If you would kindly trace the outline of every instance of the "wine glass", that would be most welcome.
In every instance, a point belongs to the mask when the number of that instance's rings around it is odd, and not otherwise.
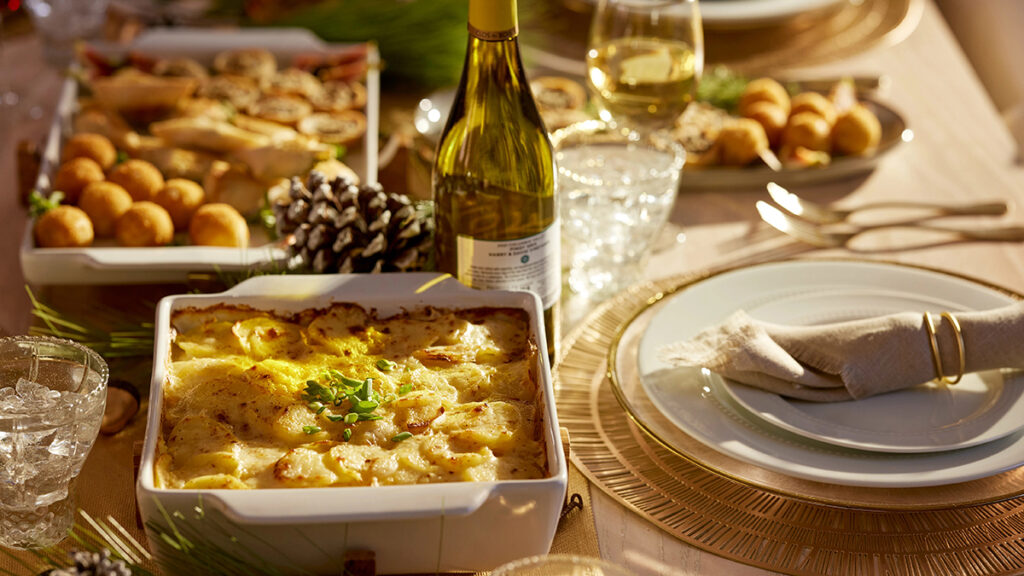
[[[668,128],[695,97],[704,62],[703,29],[697,0],[599,0],[594,12],[589,35],[587,57],[587,83],[602,120],[641,129]]]

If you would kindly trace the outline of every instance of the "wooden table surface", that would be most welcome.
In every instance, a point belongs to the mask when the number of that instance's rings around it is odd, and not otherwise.
[[[891,86],[881,97],[904,115],[914,133],[914,138],[884,159],[873,173],[857,178],[793,189],[811,198],[851,205],[869,201],[896,198],[944,201],[966,201],[983,198],[1002,199],[1024,206],[1024,171],[1017,162],[1017,148],[936,7],[928,1],[918,28],[899,45],[879,47],[851,58],[807,71],[820,75],[883,74],[891,79]],[[890,230],[868,234],[846,250],[806,250],[759,226],[754,202],[768,197],[763,189],[716,191],[683,188],[675,207],[668,239],[685,232],[685,242],[669,242],[652,256],[646,272],[651,279],[703,268],[794,255],[802,257],[835,256],[886,260],[923,265],[963,274],[1016,290],[1024,290],[1024,246],[1010,243],[950,242],[946,236],[916,231]],[[4,74],[10,74],[23,102],[16,110],[0,109],[0,288],[0,331],[24,334],[30,322],[18,254],[26,217],[14,193],[14,151],[18,140],[42,136],[56,100],[60,75],[42,64],[40,47],[34,36],[17,37],[6,44]],[[616,502],[596,487],[592,487],[593,506],[602,556],[642,574],[762,576],[770,572],[732,562],[683,543]],[[1019,209],[1013,209],[1000,221],[1024,223]],[[984,227],[989,220],[964,220]],[[886,214],[863,215],[866,221]]]

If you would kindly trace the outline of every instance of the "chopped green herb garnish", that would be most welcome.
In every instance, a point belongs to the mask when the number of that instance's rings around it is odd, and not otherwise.
[[[322,374],[323,383],[313,380],[307,380],[305,389],[302,394],[302,399],[307,402],[307,407],[318,415],[322,415],[331,422],[343,422],[350,425],[362,421],[379,420],[383,418],[373,412],[387,401],[374,388],[374,382],[372,378],[357,380],[347,377],[338,370],[330,369]],[[340,414],[326,412],[328,407],[341,408],[347,401],[348,407]],[[321,430],[318,428],[313,432],[306,431],[308,435]],[[394,394],[389,394],[388,398],[394,399]]]
[[[397,368],[398,364],[395,362],[382,358],[376,363],[376,367],[380,370],[384,372],[389,372]]]
[[[349,428],[345,428],[342,434],[343,438],[346,442],[350,440],[352,435],[352,430]]]
[[[64,197],[64,193],[59,191],[52,192],[49,196],[44,196],[37,190],[33,190],[28,199],[30,216],[34,218],[40,216],[50,210],[59,206]]]
[[[402,432],[393,437],[392,440],[394,442],[400,442],[412,437],[412,433],[405,431],[407,432]]]
[[[321,431],[320,427],[313,425],[308,425],[303,427],[303,431],[308,435],[316,434]]]
[[[399,396],[403,396],[407,394],[411,391],[413,387],[411,383],[407,383],[402,385],[399,389]]]

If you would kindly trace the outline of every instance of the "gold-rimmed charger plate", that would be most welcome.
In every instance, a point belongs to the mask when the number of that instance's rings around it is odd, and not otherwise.
[[[624,326],[663,297],[711,275],[705,271],[638,285],[602,304],[567,339],[556,373],[556,400],[560,423],[571,431],[573,462],[604,492],[681,540],[719,555],[748,564],[791,574],[846,574],[869,573],[916,574],[949,573],[940,567],[954,567],[963,574],[1017,574],[1024,570],[1024,542],[1019,535],[1024,522],[1024,469],[1020,468],[978,480],[958,484],[894,490],[833,485],[794,478],[728,458],[694,440],[685,457],[649,436],[621,407],[609,382],[607,355]]]
[[[833,9],[804,14],[768,25],[756,26],[705,26],[706,60],[711,63],[725,64],[736,70],[749,74],[771,73],[785,67],[814,65],[839,60],[881,45],[894,45],[908,37],[917,27],[925,8],[925,0],[850,0]]]

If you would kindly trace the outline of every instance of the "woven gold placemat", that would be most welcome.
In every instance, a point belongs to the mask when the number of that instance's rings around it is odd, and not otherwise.
[[[590,480],[608,495],[682,541],[727,558],[758,567],[794,575],[905,574],[917,576],[959,574],[973,576],[1024,573],[1024,497],[997,499],[967,506],[933,506],[919,510],[877,509],[824,502],[720,474],[657,443],[627,417],[610,387],[606,355],[621,326],[659,295],[708,276],[704,273],[684,275],[636,286],[600,306],[567,338],[556,374],[556,401],[561,425],[568,428],[573,439],[573,460]],[[969,495],[956,501],[970,501]]]

